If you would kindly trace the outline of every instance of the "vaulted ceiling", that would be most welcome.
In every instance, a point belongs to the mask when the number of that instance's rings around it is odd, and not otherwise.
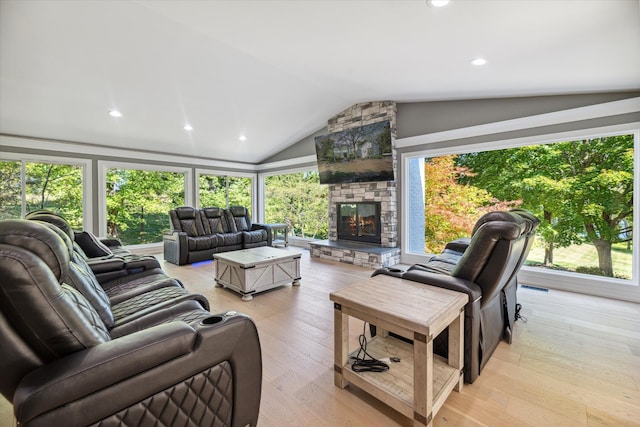
[[[392,100],[403,102],[614,91],[640,88],[640,2],[636,0],[453,0],[444,8],[429,7],[424,0],[189,1],[155,0],[126,1],[24,0],[0,0],[0,133],[38,137],[111,147],[135,149],[257,164],[324,126],[328,118],[355,103],[374,100]],[[479,56],[487,59],[485,66],[471,66],[470,61]],[[108,112],[117,108],[123,115],[119,118],[109,117]],[[190,132],[182,128],[187,123],[194,127]]]

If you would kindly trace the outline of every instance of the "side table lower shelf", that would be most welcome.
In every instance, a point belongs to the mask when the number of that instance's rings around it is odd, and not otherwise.
[[[390,370],[383,372],[354,372],[351,368],[351,362],[342,367],[342,374],[345,380],[368,393],[409,418],[414,418],[414,346],[391,336],[384,337],[379,336],[367,341],[367,352],[376,358],[395,356],[400,358],[400,363],[389,362]],[[434,354],[433,361],[433,412],[436,413],[444,403],[446,399],[458,383],[461,374],[456,368],[449,366],[446,359]],[[359,351],[355,351],[349,356],[355,356]]]

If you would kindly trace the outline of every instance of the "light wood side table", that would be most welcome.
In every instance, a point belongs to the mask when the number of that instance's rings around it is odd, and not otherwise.
[[[416,426],[432,425],[433,418],[453,389],[460,391],[463,385],[464,311],[468,298],[466,294],[385,275],[378,275],[331,293],[330,300],[334,302],[334,383],[342,389],[351,383],[413,420]],[[383,372],[354,372],[351,368],[350,356],[358,352],[356,348],[350,355],[349,345],[349,316],[363,320],[378,327],[378,336],[368,341],[367,352],[377,359],[394,356],[401,358],[399,363],[390,363],[390,370]],[[448,327],[448,360],[433,354],[433,338]],[[389,336],[386,330],[414,341],[413,345]]]
[[[266,224],[269,226],[272,237],[272,246],[276,247],[277,246],[282,245],[287,248],[288,244],[288,225],[285,223],[275,223],[271,224]]]

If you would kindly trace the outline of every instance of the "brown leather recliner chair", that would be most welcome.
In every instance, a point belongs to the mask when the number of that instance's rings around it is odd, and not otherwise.
[[[388,274],[428,285],[454,290],[468,295],[469,301],[465,308],[464,343],[464,380],[470,384],[477,378],[503,337],[510,341],[513,324],[515,320],[516,301],[517,273],[524,262],[532,244],[539,221],[527,211],[515,210],[508,212],[491,212],[478,219],[470,239],[459,239],[448,244],[442,254],[432,257],[427,263],[414,265],[405,272],[395,272],[388,269],[379,269],[374,274]],[[447,357],[448,336],[445,329],[434,341],[434,352]]]
[[[80,292],[66,283],[71,266],[69,247],[54,230],[34,221],[1,221],[0,229],[0,391],[14,406],[14,414],[19,425],[29,426],[74,425],[108,425],[145,426],[160,425],[235,426],[256,425],[261,393],[261,353],[256,327],[248,317],[231,312],[214,315],[203,309],[198,301],[184,300],[160,310],[149,312],[120,328],[118,334],[107,327],[94,307]]]

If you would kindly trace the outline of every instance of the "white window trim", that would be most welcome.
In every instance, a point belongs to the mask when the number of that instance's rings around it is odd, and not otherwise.
[[[98,160],[98,199],[99,210],[98,215],[99,225],[98,236],[106,236],[107,232],[106,185],[106,173],[108,169],[129,169],[150,171],[184,173],[185,199],[185,205],[192,205],[192,199],[193,189],[192,168],[145,164],[113,161],[104,161]],[[132,245],[133,248],[138,245]]]
[[[195,171],[196,182],[195,201],[195,206],[200,207],[199,192],[199,177],[201,174],[210,175],[231,177],[250,178],[251,182],[252,200],[250,208],[254,222],[256,217],[254,212],[256,212],[258,187],[255,173],[237,172],[232,172],[221,170],[205,169],[197,168]]]
[[[570,140],[588,139],[625,134],[634,134],[634,195],[640,194],[640,132],[640,122],[550,134],[496,141],[401,153],[402,182],[408,182],[409,169],[408,164],[410,158],[421,157],[436,157],[446,155],[508,148]],[[636,256],[632,261],[632,280],[625,280],[573,273],[545,270],[527,267],[522,267],[519,277],[521,282],[536,286],[577,292],[636,302],[640,302],[640,257]],[[401,262],[407,264],[422,263],[427,261],[427,256],[408,252],[408,201],[408,189],[406,185],[402,189],[402,222],[401,255]],[[640,197],[634,197],[634,224],[640,224]],[[634,253],[638,254],[639,233],[635,232],[633,238]]]
[[[0,152],[0,160],[33,162],[59,164],[65,165],[82,166],[82,177],[83,183],[82,200],[83,222],[83,229],[87,231],[93,232],[93,220],[91,196],[92,190],[92,161],[88,159],[83,159],[66,157],[52,156],[46,156],[30,154],[6,152]],[[24,197],[24,180],[21,180],[22,192],[22,197]],[[23,217],[27,212],[22,212]]]

